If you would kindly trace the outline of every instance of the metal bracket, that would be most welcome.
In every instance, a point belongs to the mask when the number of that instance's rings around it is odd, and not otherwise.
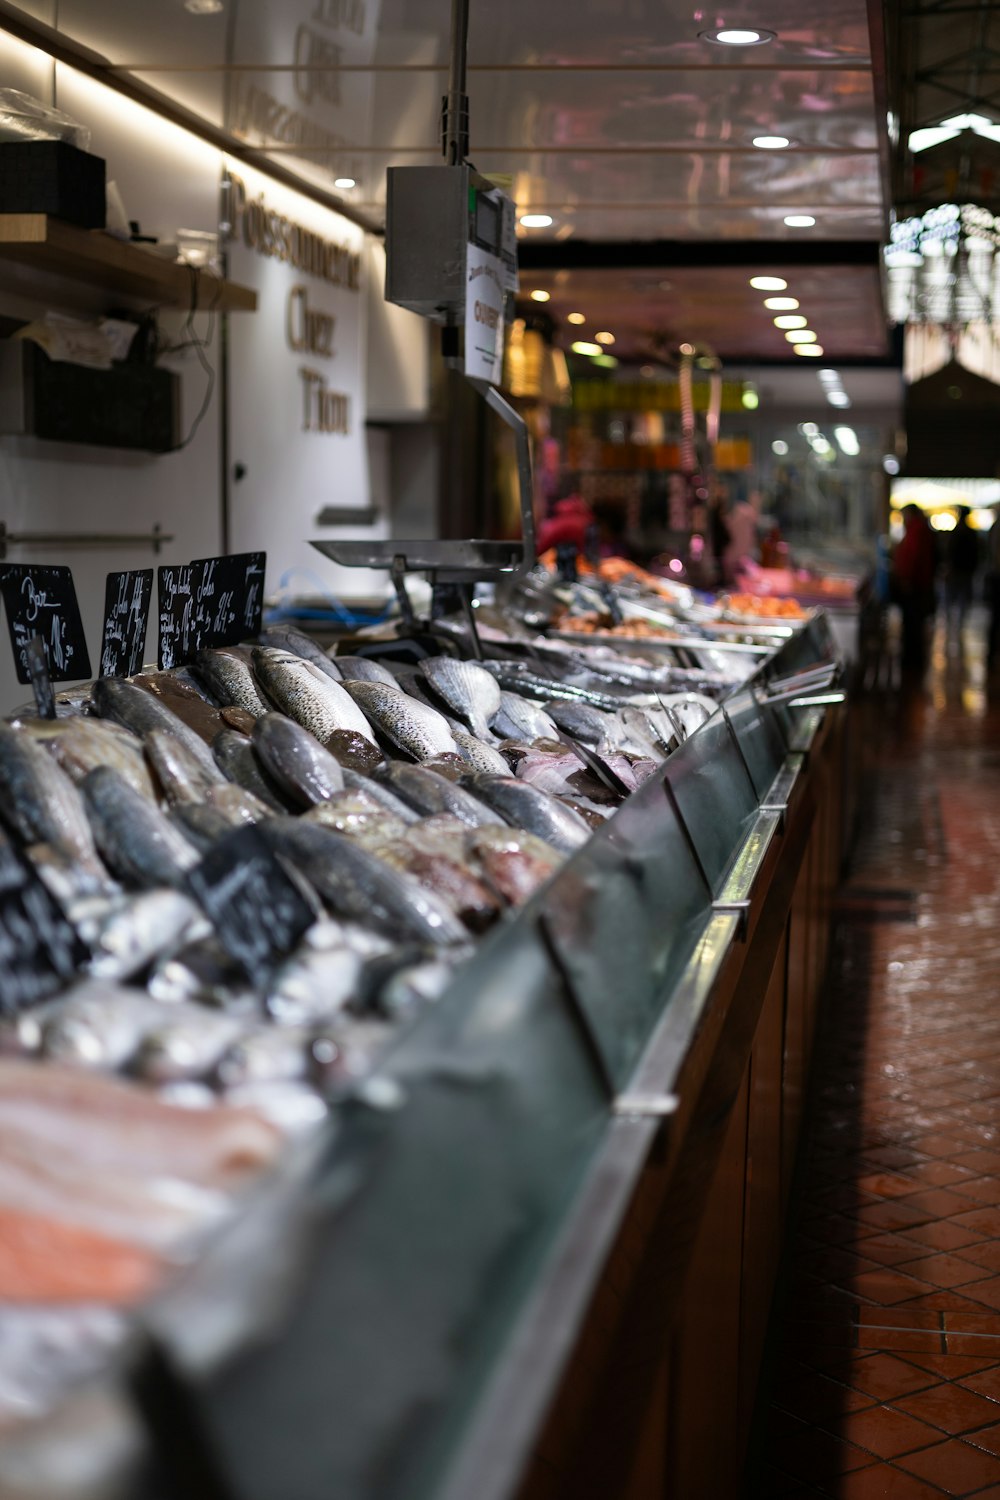
[[[673,1115],[680,1106],[680,1098],[674,1094],[649,1094],[636,1092],[618,1095],[613,1104],[613,1112],[616,1116],[644,1119],[662,1119]]]
[[[740,941],[745,942],[748,934],[748,919],[752,901],[748,898],[736,900],[719,900],[711,902],[713,914],[728,915],[735,915],[738,919],[737,935]]]
[[[46,547],[55,546],[69,548],[150,547],[157,556],[162,546],[173,542],[175,536],[163,532],[158,522],[149,533],[30,532],[16,533],[8,530],[6,523],[0,521],[0,560],[4,560],[10,547]]]

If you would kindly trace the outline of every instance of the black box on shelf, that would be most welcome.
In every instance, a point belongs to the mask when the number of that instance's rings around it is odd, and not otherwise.
[[[0,213],[45,213],[84,228],[103,229],[106,221],[105,160],[61,141],[10,141],[0,143]]]
[[[180,377],[167,369],[136,363],[120,363],[105,371],[52,360],[32,342],[0,339],[0,433],[33,436],[40,439],[165,454],[178,446],[180,439]]]

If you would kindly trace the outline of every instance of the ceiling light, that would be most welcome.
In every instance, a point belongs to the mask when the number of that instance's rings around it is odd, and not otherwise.
[[[817,372],[818,377],[821,382],[832,384],[840,384],[840,376],[836,370],[828,368],[824,368]]]
[[[571,344],[571,348],[572,352],[583,355],[596,356],[603,353],[602,347],[598,344],[585,341],[578,341]]]
[[[788,342],[795,344],[808,344],[815,343],[817,336],[815,332],[807,328],[800,328],[786,332],[785,337]]]
[[[894,476],[899,475],[900,466],[899,461],[894,455],[888,454],[882,458],[882,468],[887,475]]]
[[[774,325],[780,329],[798,329],[807,327],[807,320],[805,316],[800,314],[782,314],[773,319]]]
[[[684,356],[689,356],[693,355],[695,351],[693,345],[689,343],[682,343],[679,347],[680,354]]]
[[[749,285],[753,288],[760,291],[777,292],[786,291],[788,283],[780,277],[762,275],[753,277],[749,280]]]
[[[806,357],[822,357],[824,350],[819,344],[796,344],[794,351],[795,353]]]
[[[914,131],[908,136],[908,146],[912,152],[917,153],[957,137],[963,130],[968,129],[977,135],[995,141],[1000,141],[1000,125],[979,114],[960,114],[942,121],[939,125],[922,128]]]
[[[749,410],[755,410],[759,407],[760,401],[759,394],[753,386],[749,386],[743,390],[741,397],[741,403],[744,409]]]
[[[616,368],[618,365],[618,359],[614,356],[606,353],[602,353],[592,359],[594,364],[604,368]]]
[[[774,135],[764,135],[753,138],[752,145],[757,148],[764,150],[778,150],[787,148],[790,144],[790,140],[784,136]]]
[[[699,39],[709,43],[726,46],[745,47],[763,45],[775,39],[775,32],[756,28],[752,29],[723,28],[698,33]]]
[[[352,189],[356,186],[356,179],[349,177],[337,177],[334,182],[335,188],[346,191]]]
[[[787,455],[789,450],[789,446],[787,442],[781,439],[776,439],[771,443],[772,452],[779,457]]]
[[[572,324],[579,325],[585,323],[586,319],[585,315],[579,312],[572,312],[567,315],[567,321]]]
[[[531,300],[540,303],[544,303],[550,301],[550,294],[547,290],[537,289],[530,293]]]
[[[848,409],[851,405],[851,399],[845,391],[837,389],[827,391],[827,400],[832,406],[843,409]]]
[[[784,217],[784,225],[790,228],[809,228],[814,226],[816,222],[815,217],[808,215],[789,215]]]
[[[525,228],[546,228],[551,226],[553,222],[552,216],[542,213],[530,213],[520,216],[519,223]]]
[[[948,511],[944,511],[930,516],[930,524],[933,529],[944,532],[955,530],[958,523],[955,515]]]
[[[224,8],[222,0],[184,0],[185,9],[190,13],[197,15],[215,14],[221,12]]]
[[[792,297],[767,297],[763,304],[766,309],[774,311],[792,311],[798,308],[800,304],[796,298]]]
[[[818,434],[819,430],[817,424],[813,422],[807,422],[799,425],[799,432],[806,437],[812,437]]]
[[[656,374],[654,366],[646,364],[640,367],[640,375],[645,378],[651,378]]]
[[[615,336],[611,333],[606,331],[596,332],[594,337],[599,344],[606,345],[613,345],[615,342]]]

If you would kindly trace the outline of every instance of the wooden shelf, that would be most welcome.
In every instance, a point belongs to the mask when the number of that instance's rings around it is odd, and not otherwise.
[[[98,230],[85,230],[45,214],[0,214],[0,258],[40,272],[63,276],[161,307],[189,308],[194,293],[198,309],[232,312],[257,310],[257,295],[253,290],[162,257]]]

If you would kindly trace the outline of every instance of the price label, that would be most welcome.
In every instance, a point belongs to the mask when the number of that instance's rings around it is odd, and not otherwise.
[[[198,586],[199,649],[234,645],[259,634],[262,622],[263,597],[266,556],[265,552],[251,552],[195,561],[194,566],[203,570]]]
[[[0,592],[3,598],[18,681],[26,685],[32,681],[28,650],[29,643],[37,636],[41,639],[49,678],[53,681],[84,679],[92,674],[72,573],[69,567],[4,564],[0,566]]]
[[[294,947],[319,913],[319,904],[309,887],[270,847],[256,828],[248,825],[217,841],[187,877],[188,888],[209,916],[225,949],[251,979],[258,980],[272,970]]]
[[[114,572],[107,574],[100,668],[101,677],[131,676],[142,670],[152,589],[152,569]]]
[[[59,991],[71,980],[87,956],[87,949],[27,860],[10,844],[5,841],[0,844],[0,1013],[12,1014]]]
[[[198,631],[197,594],[202,564],[189,564],[158,567],[158,664],[161,671],[188,664],[193,660],[198,650]]]

